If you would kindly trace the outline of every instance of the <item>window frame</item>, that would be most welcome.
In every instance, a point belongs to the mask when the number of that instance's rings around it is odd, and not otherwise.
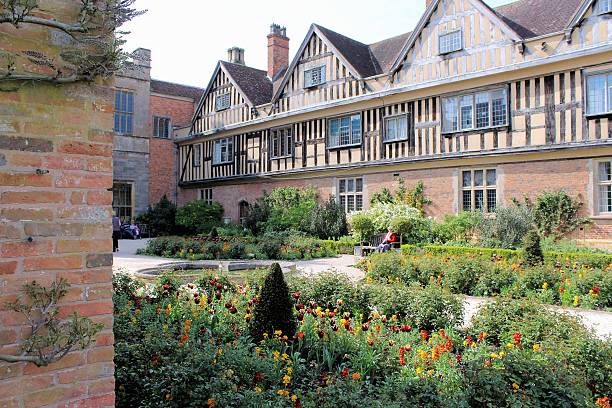
[[[201,167],[202,153],[202,144],[198,143],[197,143],[193,145],[192,152],[192,167],[196,168]],[[197,155],[196,153],[197,150]]]
[[[491,88],[476,90],[469,92],[452,94],[440,97],[441,127],[441,134],[446,135],[467,132],[474,132],[491,129],[505,128],[510,126],[510,105],[508,87],[496,87]],[[476,97],[486,93],[488,96],[488,126],[478,127],[478,119]],[[504,96],[505,107],[504,114],[505,120],[503,124],[498,124],[494,125],[494,102],[493,95],[497,92],[503,92]],[[445,122],[446,118],[445,109],[445,101],[454,100],[456,119],[454,123],[456,129],[452,130],[445,129]],[[471,127],[467,128],[462,128],[462,105],[461,101],[465,98],[471,98]]]
[[[285,158],[292,157],[294,153],[295,142],[293,136],[293,126],[285,126],[271,129],[269,137],[269,153],[270,159],[280,159]],[[284,138],[279,140],[284,140],[284,146],[281,142],[280,149],[285,148],[282,152],[275,152],[275,138],[279,138],[279,133],[286,132],[288,133],[284,133]]]
[[[361,111],[331,117],[326,119],[326,145],[328,150],[340,149],[361,146],[363,142],[363,116]],[[342,119],[346,119],[347,117],[349,121],[349,127],[348,132],[349,142],[344,144],[341,143]],[[338,132],[338,144],[334,145],[331,145],[332,138],[331,133],[332,122],[339,121]],[[353,119],[357,116],[359,116],[359,142],[353,142]]]
[[[590,118],[612,115],[612,82],[610,79],[612,76],[612,69],[606,69],[604,70],[600,70],[584,73],[584,88],[587,90],[584,94],[584,105],[586,105],[586,110],[585,117]],[[593,77],[597,77],[600,76],[604,77],[605,82],[604,89],[604,111],[600,112],[591,112],[591,105],[589,99],[589,94],[590,88],[589,83],[589,79]]]
[[[211,204],[213,203],[213,189],[211,188],[204,188],[199,190],[199,200],[201,200],[210,205]]]
[[[134,90],[123,88],[115,88],[114,115],[114,122],[113,129],[115,133],[119,135],[130,136],[134,135],[134,115],[135,111],[134,104]],[[118,110],[118,104],[120,109],[122,104],[121,101],[124,94],[126,95],[126,100],[125,102],[126,110]],[[121,130],[123,121],[125,117],[125,129]],[[119,104],[117,98],[119,94]],[[118,122],[116,118],[120,118]],[[116,126],[119,122],[119,127]],[[129,109],[131,103],[131,110]]]
[[[171,118],[166,116],[161,116],[153,115],[153,135],[155,138],[166,139],[171,139],[171,128],[172,130],[171,122]],[[167,121],[167,136],[160,136],[159,133],[159,128],[160,130],[159,122],[161,121]]]
[[[113,184],[112,191],[113,195],[112,202],[112,208],[120,219],[121,223],[128,222],[135,216],[135,198],[134,183],[133,181],[119,180],[113,180]],[[122,185],[129,186],[129,194],[125,197],[129,197],[130,203],[128,204],[117,204],[115,199],[116,197],[116,185]],[[129,209],[130,215],[128,216],[121,216],[121,209]]]
[[[597,11],[597,15],[603,15],[612,13],[612,0],[599,0],[598,3]],[[602,7],[605,3],[607,6],[607,8]]]
[[[410,113],[401,113],[387,116],[383,117],[383,143],[391,143],[396,142],[405,141],[409,140],[411,131],[410,124]],[[399,119],[403,119],[402,118],[406,120],[406,133],[404,137],[396,137],[392,139],[387,137],[388,121],[395,120],[397,124]],[[397,132],[397,126],[396,128],[396,134]]]
[[[346,215],[356,211],[361,211],[364,209],[365,199],[365,178],[362,176],[357,176],[355,177],[348,177],[338,178],[336,184],[336,199],[339,205],[343,207]],[[349,201],[348,197],[353,197],[353,210],[349,212]],[[357,209],[357,197],[361,197],[361,205],[359,209]],[[352,181],[353,185],[353,190],[348,192],[349,181]],[[360,180],[361,187],[360,191],[357,192],[358,180]],[[344,192],[341,192],[341,186],[344,181]],[[342,202],[344,197],[344,203]]]
[[[464,168],[460,170],[459,185],[460,194],[459,195],[459,212],[466,211],[481,211],[485,214],[489,214],[495,211],[499,204],[499,170],[495,167],[478,167],[476,168]],[[482,208],[477,208],[476,203],[476,190],[482,190],[483,194],[483,204]],[[488,191],[495,191],[495,207],[491,210],[488,201]],[[495,171],[495,185],[488,185],[487,175],[489,171]],[[475,173],[479,171],[482,172],[483,177],[481,186],[475,186]],[[464,193],[470,191],[470,209],[466,209],[465,206]],[[464,186],[464,172],[470,172],[470,186]]]
[[[464,49],[463,28],[456,28],[458,29],[453,29],[442,32],[438,34],[438,55],[446,55],[463,50]],[[459,47],[443,51],[442,48],[442,41],[443,37],[446,37],[457,34],[458,34],[459,40]]]
[[[231,106],[231,97],[230,92],[225,92],[215,96],[215,112],[218,112],[226,110],[230,108]]]
[[[596,208],[596,215],[600,215],[606,217],[612,216],[612,208],[610,208],[610,211],[606,210],[602,210],[602,186],[610,186],[610,190],[608,200],[612,200],[612,176],[610,180],[602,181],[600,176],[601,172],[600,168],[605,164],[609,164],[612,172],[612,158],[606,158],[606,159],[596,161],[596,167],[594,177],[596,187],[595,190],[595,194],[596,198],[594,208]]]
[[[234,148],[234,138],[230,136],[231,137],[226,137],[214,140],[213,143],[213,150],[212,165],[221,165],[230,164],[234,162],[234,157],[235,153]],[[227,159],[223,160],[223,153],[222,149],[219,154],[220,158],[217,162],[217,152],[216,154],[217,145],[219,145],[221,150],[223,142],[226,142],[226,158]],[[231,152],[229,149],[231,145]]]
[[[316,66],[306,69],[304,69],[303,88],[306,89],[314,88],[324,84],[327,82],[326,75],[326,64]],[[319,82],[312,82],[312,74],[315,70],[319,70]],[[307,78],[310,78],[310,82],[308,82]],[[310,74],[310,76],[307,75]]]

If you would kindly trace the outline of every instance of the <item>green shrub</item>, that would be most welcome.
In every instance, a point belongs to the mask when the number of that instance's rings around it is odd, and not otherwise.
[[[265,231],[301,231],[304,216],[310,213],[317,203],[316,191],[311,185],[305,188],[289,187],[281,187],[273,189],[269,194],[264,195],[263,199],[269,211],[267,220],[265,222]]]
[[[258,250],[268,259],[279,259],[282,243],[281,239],[270,234],[266,234],[258,243],[257,246]]]
[[[525,238],[524,249],[524,258],[527,264],[532,266],[542,264],[544,261],[544,256],[541,248],[540,241],[540,237],[538,231],[531,229]]]
[[[385,253],[374,253],[369,257],[368,276],[375,280],[390,280],[392,281],[402,277],[402,273],[404,265],[404,259],[400,254],[395,251],[390,251]]]
[[[514,205],[507,207],[497,207],[494,212],[494,216],[481,216],[478,222],[479,238],[481,246],[487,247],[515,249],[520,248],[524,238],[532,225],[531,214],[528,208],[524,206]]]
[[[224,250],[223,257],[227,259],[242,259],[246,257],[246,248],[244,243],[237,241],[230,244],[227,250]]]
[[[528,291],[532,291],[541,289],[545,286],[549,287],[553,289],[558,285],[561,275],[551,267],[547,266],[536,266],[529,268],[527,268],[520,274],[516,284],[520,289],[523,296]]]
[[[137,222],[147,225],[150,235],[159,236],[163,236],[172,235],[177,233],[176,218],[177,209],[175,204],[168,200],[167,196],[165,195],[153,207],[149,206],[146,212],[137,217]]]
[[[223,248],[221,244],[216,242],[206,242],[203,247],[202,249],[202,253],[205,257],[207,259],[218,259],[220,256],[223,250]]]
[[[346,215],[343,207],[338,202],[334,196],[330,196],[328,200],[322,203],[317,203],[310,211],[302,224],[302,230],[313,236],[317,237],[321,239],[337,238],[348,233],[348,229]]]
[[[362,301],[362,295],[359,287],[352,283],[346,275],[335,272],[325,272],[313,277],[308,276],[304,277],[296,277],[291,279],[290,284],[292,292],[300,293],[300,302],[307,304],[311,300],[324,310],[338,308],[343,311],[350,311],[356,313],[367,311],[364,307]]]
[[[269,217],[270,213],[270,209],[265,200],[266,194],[264,192],[264,196],[260,198],[254,203],[249,205],[247,215],[243,222],[244,227],[250,231],[254,235],[259,235],[264,231],[266,227],[266,223]]]
[[[433,224],[431,220],[421,217],[415,217],[399,216],[391,220],[390,226],[393,230],[395,232],[402,237],[403,242],[410,244],[416,244],[427,243],[431,241],[432,233],[431,234]]]
[[[208,203],[203,200],[197,200],[189,203],[177,210],[176,219],[176,223],[192,233],[209,233],[213,227],[221,225],[221,220],[223,213],[223,208],[220,204],[215,202],[211,204]]]
[[[563,191],[557,191],[555,192],[545,192],[539,195],[533,204],[527,201],[527,206],[532,206],[533,220],[536,227],[542,236],[546,237],[551,236],[555,239],[559,239],[580,226],[590,222],[589,218],[585,217],[579,217],[578,213],[583,204]]]
[[[284,335],[293,338],[296,328],[296,323],[293,313],[293,303],[290,297],[288,287],[285,281],[281,267],[278,263],[274,263],[271,267],[259,294],[252,321],[250,328],[250,335],[257,341],[263,339],[265,333],[272,335],[275,330],[281,330]]]
[[[366,214],[362,213],[355,213],[350,216],[349,221],[351,232],[355,240],[361,242],[368,241],[370,238],[376,231],[372,217]]]
[[[474,289],[481,276],[493,268],[493,266],[489,260],[484,260],[480,258],[465,257],[452,260],[443,272],[443,284],[452,292],[458,294],[465,294],[470,295],[474,294]]]
[[[456,215],[452,214],[446,215],[441,223],[434,223],[432,229],[432,240],[437,243],[458,242],[466,243],[471,242],[479,220],[478,216],[471,212],[462,212]]]
[[[513,285],[517,279],[517,276],[514,272],[506,268],[492,267],[486,269],[480,276],[476,285],[473,290],[473,294],[477,296],[494,296],[502,294],[502,293]]]

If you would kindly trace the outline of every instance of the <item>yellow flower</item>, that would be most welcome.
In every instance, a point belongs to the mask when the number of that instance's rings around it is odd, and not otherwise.
[[[580,302],[580,298],[577,294],[576,296],[575,294],[573,302],[574,306],[578,306]]]
[[[262,388],[261,388],[258,386],[255,387],[255,392],[259,393],[262,392]]]
[[[274,333],[275,336],[279,336],[282,335],[282,330],[275,330]]]
[[[548,286],[548,282],[544,282],[542,286],[542,287],[545,291],[547,289],[549,285]]]
[[[532,347],[535,352],[536,352],[540,351],[541,347],[540,345],[536,343],[536,345],[535,343]]]
[[[256,347],[255,350],[258,355],[261,354],[261,349],[260,347]]]
[[[285,353],[282,354],[282,359],[283,361],[287,360],[289,356]]]
[[[417,367],[416,370],[416,374],[419,375],[423,372],[423,368],[421,367]]]
[[[273,352],[274,360],[278,361],[279,360],[280,352],[276,351]]]
[[[512,386],[515,392],[518,391],[519,387],[520,388],[518,384],[517,383],[513,383]]]
[[[289,375],[285,375],[285,377],[284,375],[282,381],[285,386],[289,384],[291,381],[291,377]]]
[[[354,373],[353,373],[351,377],[352,377],[353,380],[359,380],[361,378],[361,374],[357,372],[356,372]]]
[[[516,346],[512,343],[507,343],[506,348],[510,350],[514,349],[515,347]]]
[[[502,352],[499,352],[499,358],[503,358],[506,354],[504,351],[500,351]]]
[[[492,359],[500,358],[499,357],[499,355],[497,353],[493,352],[494,353],[490,353],[492,354],[490,355]]]
[[[291,401],[294,402],[296,401],[298,397],[296,396],[298,395],[294,394],[291,396]]]
[[[287,367],[286,369],[288,374],[291,374],[293,370],[291,367]]]
[[[430,377],[431,376],[433,375],[435,371],[433,369],[430,369],[430,371],[429,369],[427,373]]]

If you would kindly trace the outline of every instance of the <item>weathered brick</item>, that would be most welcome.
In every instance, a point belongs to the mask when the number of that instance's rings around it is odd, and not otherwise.
[[[8,136],[0,134],[0,149],[5,150],[13,150],[35,152],[49,152],[53,151],[53,142],[50,140],[26,137],[14,136]]]
[[[108,247],[108,243],[102,242],[98,240],[67,240],[61,239],[57,241],[56,248],[56,253],[92,252],[100,250],[108,250],[110,253],[112,250],[112,240],[111,243],[111,248]]]
[[[31,242],[6,242],[0,244],[0,256],[9,258],[12,257],[26,257],[43,255],[47,255],[51,253],[52,245],[51,241],[35,241]]]
[[[26,365],[24,369],[24,374],[27,375],[38,375],[38,374],[56,371],[72,367],[80,366],[85,364],[85,351],[74,351],[69,353],[65,357],[58,361],[43,367],[38,367],[32,364]]]
[[[112,205],[112,191],[91,191],[87,193],[87,204],[92,205]]]
[[[85,155],[90,156],[95,156],[110,157],[112,154],[112,145],[108,144],[91,143],[75,141],[68,141],[62,142],[59,146],[58,151],[62,153],[73,154]]]
[[[54,256],[35,258],[28,258],[24,260],[24,271],[49,270],[78,269],[82,267],[83,261],[81,255],[69,255],[67,256]]]
[[[106,266],[112,266],[113,262],[113,256],[110,252],[106,254],[88,254],[86,258],[86,266],[89,268],[96,268]]]
[[[15,273],[18,264],[17,261],[8,261],[6,262],[0,262],[0,275],[6,275]]]
[[[83,316],[87,317],[99,315],[104,315],[109,314],[113,312],[113,304],[111,300],[104,301],[89,302],[78,304],[72,304],[61,306],[59,314],[60,318],[64,318],[70,316],[72,313],[76,312]]]
[[[0,215],[4,220],[15,221],[34,221],[32,220],[41,221],[49,221],[53,219],[53,211],[50,209],[37,209],[15,208],[5,208],[0,211]]]
[[[0,173],[0,185],[5,186],[18,186],[41,187],[51,187],[53,182],[53,178],[50,174],[38,175],[34,173],[30,174],[24,173],[15,173],[7,172],[5,173]]]
[[[34,192],[11,191],[5,192],[0,195],[0,203],[7,204],[24,204],[47,203],[60,203],[64,201],[65,197],[64,193],[53,191],[38,191]]]
[[[41,223],[29,222],[24,224],[24,230],[26,235],[33,236],[41,236],[46,237],[61,236],[65,237],[70,236],[82,236],[85,226],[81,223],[68,222],[60,223]]]
[[[112,346],[107,346],[103,347],[95,347],[88,351],[86,359],[88,363],[98,363],[113,360],[114,356],[114,350]]]
[[[76,174],[68,174],[64,173],[56,179],[55,187],[66,188],[84,188],[107,189],[112,187],[112,175],[101,175],[97,174],[95,175],[82,173]]]

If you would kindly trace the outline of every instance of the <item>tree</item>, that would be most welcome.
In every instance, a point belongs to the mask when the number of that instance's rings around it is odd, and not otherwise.
[[[171,235],[176,234],[176,214],[177,210],[176,205],[169,200],[165,194],[153,207],[149,206],[146,212],[139,216],[136,220],[140,223],[148,224],[147,225],[151,234],[158,236]]]
[[[272,264],[259,294],[252,321],[250,327],[251,336],[257,341],[263,340],[264,333],[271,335],[277,330],[281,330],[283,335],[293,338],[296,328],[296,321],[293,315],[293,304],[289,293],[289,289],[285,281],[281,267],[278,263]]]
[[[56,33],[55,42],[60,45],[59,52],[45,53],[41,49],[22,51],[0,51],[0,81],[38,81],[54,83],[68,83],[80,81],[91,81],[98,77],[109,77],[122,68],[130,56],[120,48],[126,42],[120,37],[126,33],[117,31],[124,24],[144,12],[131,8],[135,0],[80,0],[81,6],[77,15],[72,17],[71,21],[62,21],[58,18],[54,18],[39,8],[38,0],[0,0],[0,24],[10,24],[17,28],[27,25],[45,27]],[[4,41],[0,35],[0,44]]]
[[[537,197],[534,204],[526,198],[526,205],[532,209],[533,221],[542,236],[546,237],[552,236],[556,241],[580,226],[590,223],[589,217],[579,217],[578,213],[583,204],[563,191],[556,192],[544,192]]]
[[[202,200],[197,200],[189,203],[177,210],[176,217],[176,224],[185,228],[190,233],[209,233],[213,227],[221,225],[221,221],[223,214],[223,208],[219,203],[215,202],[209,204]]]

